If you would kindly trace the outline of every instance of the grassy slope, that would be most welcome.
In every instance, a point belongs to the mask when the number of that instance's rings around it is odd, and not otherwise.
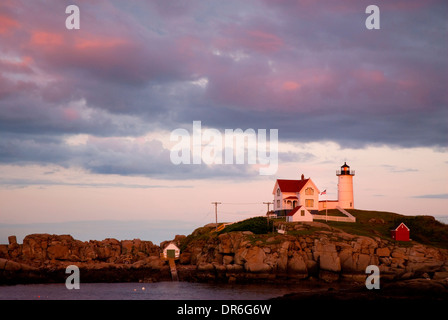
[[[412,242],[399,242],[401,246],[410,246],[417,242],[427,245],[437,246],[443,248],[448,248],[448,225],[442,223],[436,220],[431,216],[406,216],[391,212],[360,210],[348,210],[356,219],[356,223],[338,222],[331,221],[325,222],[321,220],[317,222],[326,223],[330,226],[341,229],[346,232],[352,234],[373,237],[379,237],[386,240],[392,241],[390,234],[390,230],[395,228],[403,221],[410,229]],[[220,234],[235,231],[250,231],[262,237],[265,234],[272,232],[272,225],[267,224],[266,218],[262,217],[255,217],[230,225],[218,233],[214,232],[215,227],[203,227],[197,229],[183,241],[182,246],[184,249],[192,240],[205,240],[211,237],[216,237]],[[276,225],[284,223],[278,219],[274,219]],[[312,228],[305,232],[312,232],[318,229]],[[302,234],[303,230],[296,234]]]
[[[328,222],[329,225],[339,228],[348,233],[369,236],[377,236],[387,240],[391,240],[390,234],[390,230],[395,229],[402,221],[411,229],[410,236],[412,240],[423,244],[446,248],[448,248],[448,226],[436,220],[431,216],[406,216],[390,212],[376,211],[358,210],[348,210],[357,219],[356,223]],[[372,218],[377,220],[372,222]],[[399,244],[405,244],[403,241]]]

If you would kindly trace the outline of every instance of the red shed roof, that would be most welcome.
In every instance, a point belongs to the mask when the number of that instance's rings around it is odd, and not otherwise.
[[[292,216],[303,206],[299,206],[297,207],[296,207],[291,211],[286,215],[288,216]]]
[[[410,229],[402,222],[403,223],[399,223],[401,224],[396,228],[391,231],[398,231],[398,230],[402,225],[408,230],[406,231],[410,231]]]

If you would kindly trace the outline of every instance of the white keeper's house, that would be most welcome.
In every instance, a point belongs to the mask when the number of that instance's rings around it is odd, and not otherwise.
[[[355,173],[345,162],[341,169],[336,171],[336,176],[338,176],[338,200],[330,200],[319,198],[321,192],[311,178],[306,179],[302,173],[300,180],[295,180],[277,179],[275,183],[273,191],[274,199],[274,211],[277,216],[287,216],[292,214],[294,217],[294,221],[300,221],[302,215],[304,221],[309,221],[309,212],[313,215],[322,210],[339,208],[346,209],[354,209],[353,180]],[[300,216],[295,213],[303,213]],[[295,208],[301,207],[300,211]],[[325,189],[322,193],[326,193]],[[288,220],[293,219],[288,217]]]
[[[318,203],[320,191],[310,178],[305,179],[303,173],[300,180],[293,180],[277,179],[273,190],[274,198],[274,212],[279,216],[286,216],[288,212],[297,207],[302,206],[311,212],[313,211],[318,211],[319,207]]]

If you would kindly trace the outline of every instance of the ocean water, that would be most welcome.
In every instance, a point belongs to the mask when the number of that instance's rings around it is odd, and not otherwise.
[[[443,223],[448,224],[448,216],[435,216],[436,220],[437,220]]]
[[[278,285],[256,284],[215,284],[180,282],[157,282],[155,283],[80,283],[80,289],[74,289],[70,290],[66,288],[64,283],[56,284],[31,284],[7,286],[0,286],[0,300],[264,300],[281,296],[288,293],[297,292],[327,290],[327,288],[302,285]]]

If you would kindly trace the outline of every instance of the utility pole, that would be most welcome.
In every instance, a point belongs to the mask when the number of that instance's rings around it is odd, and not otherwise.
[[[220,202],[213,202],[211,203],[215,205],[215,215],[216,227],[216,231],[218,227],[217,218],[217,205],[222,203]]]
[[[267,215],[266,213],[267,219],[267,225],[269,228],[269,208],[270,204],[273,204],[273,202],[263,202],[263,204],[267,204]]]
[[[269,208],[270,204],[273,204],[273,202],[263,202],[263,204],[267,204],[267,212],[269,212]]]

